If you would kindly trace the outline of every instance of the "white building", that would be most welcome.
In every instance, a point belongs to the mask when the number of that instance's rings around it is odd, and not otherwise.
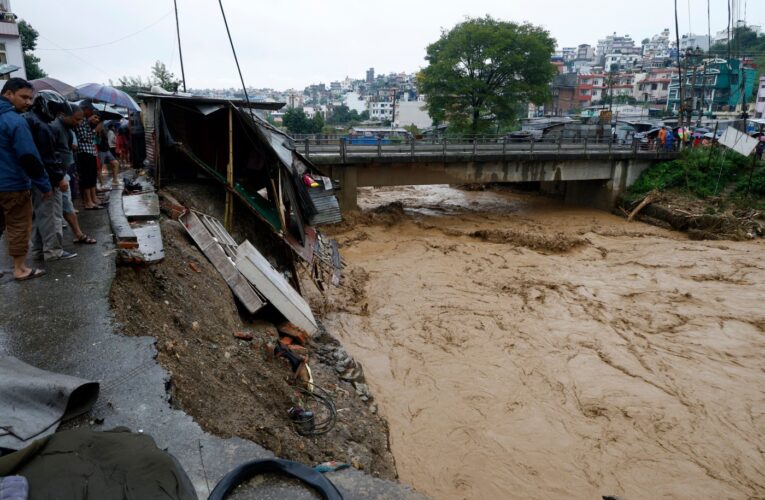
[[[642,49],[642,54],[645,59],[663,59],[670,56],[670,29],[664,29],[661,33],[653,36],[651,38],[648,42],[643,44]]]
[[[396,117],[393,125],[400,127],[405,127],[410,125],[414,125],[421,130],[425,128],[431,127],[433,123],[425,108],[426,103],[424,99],[419,99],[416,101],[398,101],[395,109]]]
[[[604,67],[605,71],[630,69],[643,58],[637,54],[630,54],[610,53],[605,56]]]
[[[21,68],[13,73],[9,76],[20,77],[26,79],[27,76],[25,71],[23,54],[16,17],[12,12],[10,4],[10,0],[0,0],[0,64],[12,64]],[[2,78],[7,79],[8,75]]]
[[[708,51],[710,46],[709,43],[709,37],[706,35],[697,35],[691,33],[682,35],[680,41],[680,50],[682,51],[690,49],[694,49],[698,48],[704,51]]]
[[[759,86],[755,103],[755,118],[765,118],[765,76],[760,77]]]
[[[368,104],[366,100],[361,98],[359,93],[355,92],[350,92],[343,95],[343,104],[349,108],[349,111],[354,110],[359,114],[363,112],[368,110]]]
[[[392,121],[393,117],[393,103],[386,101],[373,101],[369,103],[369,112],[371,120],[377,120],[382,121],[387,119]]]

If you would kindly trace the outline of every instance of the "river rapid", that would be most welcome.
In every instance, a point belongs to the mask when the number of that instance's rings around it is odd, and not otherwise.
[[[686,236],[591,209],[573,208],[538,195],[496,191],[464,191],[444,186],[361,189],[359,203],[365,211],[334,230],[347,264],[346,287],[324,303],[326,325],[362,364],[375,401],[390,427],[390,442],[401,480],[433,498],[593,498],[611,494],[632,498],[741,498],[765,496],[765,249],[763,242],[689,241]]]

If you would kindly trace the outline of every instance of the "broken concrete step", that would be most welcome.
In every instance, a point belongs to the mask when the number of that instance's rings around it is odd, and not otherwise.
[[[137,237],[139,246],[138,250],[144,257],[145,263],[150,264],[156,263],[162,261],[165,257],[160,226],[157,221],[147,221],[149,222],[138,223],[133,225],[133,230]]]
[[[155,192],[130,195],[122,195],[122,203],[125,215],[129,221],[150,220],[158,219],[160,214],[158,197]]]
[[[129,249],[138,247],[138,239],[129,223],[124,211],[122,197],[122,191],[114,190],[110,196],[108,209],[112,230],[116,244],[120,248]]]

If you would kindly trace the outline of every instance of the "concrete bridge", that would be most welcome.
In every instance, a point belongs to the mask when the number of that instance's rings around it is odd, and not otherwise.
[[[324,168],[340,184],[339,201],[344,212],[357,209],[357,187],[374,186],[503,183],[537,182],[542,191],[562,195],[568,203],[585,205],[608,209],[612,208],[618,196],[637,179],[642,172],[654,163],[674,159],[679,153],[646,150],[637,142],[625,144],[609,140],[578,140],[534,142],[516,142],[502,138],[498,139],[419,141],[412,140],[396,144],[384,144],[382,140],[372,145],[350,144],[343,140],[304,140],[295,146],[314,163]]]

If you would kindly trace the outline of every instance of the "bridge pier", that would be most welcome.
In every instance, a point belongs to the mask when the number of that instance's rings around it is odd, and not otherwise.
[[[606,180],[576,180],[566,182],[563,188],[565,192],[564,197],[565,202],[574,205],[586,206],[606,210],[613,209],[619,197],[635,182],[642,172],[650,166],[651,161],[630,159],[630,160],[613,161],[611,178]]]
[[[332,179],[338,181],[340,185],[340,189],[338,199],[342,212],[349,212],[358,210],[357,199],[358,177],[357,167],[353,165],[345,165],[340,168],[334,167],[331,170]]]

